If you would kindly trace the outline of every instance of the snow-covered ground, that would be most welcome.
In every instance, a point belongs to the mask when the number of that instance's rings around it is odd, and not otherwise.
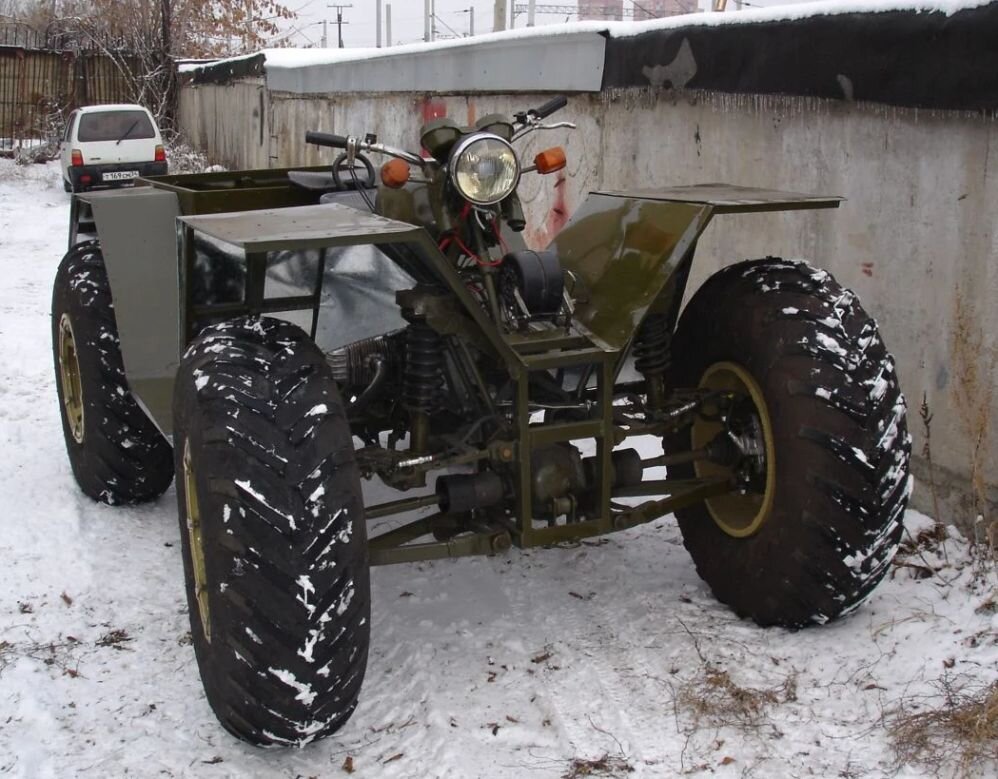
[[[361,704],[349,724],[334,737],[299,750],[259,750],[236,741],[220,728],[204,700],[189,640],[173,489],[152,506],[122,509],[95,504],[77,491],[65,456],[51,366],[49,307],[52,278],[65,246],[69,196],[62,193],[55,165],[20,168],[0,159],[0,242],[3,260],[0,299],[0,744],[0,775],[24,777],[331,777],[352,771],[363,777],[555,777],[566,775],[830,777],[897,776],[887,725],[896,709],[933,692],[940,678],[985,685],[998,677],[998,621],[994,571],[975,579],[966,545],[956,538],[903,560],[868,603],[844,621],[796,633],[758,629],[719,606],[697,577],[674,524],[666,520],[620,535],[549,550],[515,551],[502,556],[375,569],[373,573],[373,648]],[[932,523],[911,511],[906,522],[915,535]],[[903,767],[899,776],[927,776],[920,767]],[[979,765],[981,776],[994,776],[998,766]]]

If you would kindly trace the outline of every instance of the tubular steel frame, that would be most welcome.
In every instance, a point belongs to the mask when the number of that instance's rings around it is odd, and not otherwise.
[[[383,218],[329,210],[318,222],[308,209],[281,209],[290,223],[299,218],[297,238],[283,238],[270,210],[271,234],[248,234],[240,241],[247,258],[246,296],[239,304],[195,306],[191,299],[195,229],[211,230],[213,218],[181,217],[181,320],[183,343],[190,341],[196,317],[312,309],[313,327],[318,316],[323,276],[318,274],[314,294],[289,298],[263,298],[267,251],[279,244],[288,249],[367,244],[407,244],[446,292],[458,300],[468,318],[466,338],[498,359],[515,385],[513,441],[494,441],[482,450],[453,457],[430,456],[410,468],[419,475],[459,462],[490,460],[513,468],[515,495],[512,511],[491,509],[474,525],[447,526],[451,516],[439,513],[414,520],[368,539],[372,565],[496,553],[512,546],[532,547],[605,534],[646,523],[683,507],[732,490],[730,478],[650,481],[613,490],[613,447],[637,431],[614,423],[614,383],[641,321],[653,310],[679,312],[671,303],[685,292],[687,274],[681,270],[692,262],[696,242],[714,214],[838,206],[838,198],[820,198],[716,185],[655,191],[597,193],[576,213],[580,223],[572,233],[570,223],[554,242],[572,272],[578,269],[596,285],[596,300],[565,328],[511,334],[494,322],[425,229]],[[534,526],[531,459],[535,448],[584,439],[596,440],[595,518]],[[587,420],[539,425],[530,423],[530,374],[565,368],[581,368],[595,373],[596,415]],[[369,519],[385,517],[435,505],[436,496],[420,495],[367,507]],[[664,434],[677,428],[675,416],[655,415],[637,426],[641,434]],[[587,225],[608,215],[611,225],[626,223],[631,232],[615,230],[595,243],[586,237]],[[605,278],[614,278],[631,267],[640,285],[637,295],[598,284]],[[430,302],[423,313],[429,325],[443,334],[455,332],[445,309],[435,311]],[[654,496],[632,508],[613,503],[614,498]],[[416,542],[425,535],[447,536],[449,528],[455,534],[446,540]],[[228,229],[237,229],[241,215],[233,214]],[[486,268],[485,288],[495,287]]]

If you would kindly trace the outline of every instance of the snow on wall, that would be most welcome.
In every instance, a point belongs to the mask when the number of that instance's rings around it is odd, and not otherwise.
[[[993,0],[821,0],[814,2],[752,8],[734,13],[696,13],[638,22],[584,21],[509,30],[478,35],[471,39],[460,38],[430,42],[420,42],[385,48],[343,48],[311,49],[277,48],[203,64],[191,63],[180,66],[180,73],[193,73],[210,69],[216,64],[244,62],[260,54],[265,56],[267,73],[275,70],[366,61],[410,54],[425,54],[456,49],[467,49],[489,43],[552,38],[565,35],[602,34],[612,38],[625,38],[651,32],[689,27],[736,25],[778,21],[789,21],[840,14],[910,11],[916,13],[941,13],[948,17],[960,11],[985,6]]]
[[[622,87],[680,88],[746,94],[798,95],[929,108],[998,111],[998,4],[977,1],[891,2],[884,0],[829,0],[731,13],[694,14],[642,22],[588,22],[519,29],[464,39],[412,44],[386,49],[269,50],[186,70],[194,84],[227,83],[253,77],[264,79],[270,91],[312,95],[327,94],[407,92],[449,94],[524,92],[591,92]]]

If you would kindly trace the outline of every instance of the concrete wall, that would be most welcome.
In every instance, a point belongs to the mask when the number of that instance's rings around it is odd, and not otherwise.
[[[702,242],[691,288],[722,265],[745,258],[770,255],[807,258],[833,272],[842,283],[856,290],[880,323],[885,340],[896,356],[903,388],[911,406],[909,424],[915,439],[916,506],[932,510],[923,450],[926,438],[917,412],[924,393],[932,412],[932,457],[942,514],[965,526],[982,510],[994,517],[998,502],[998,401],[992,389],[998,378],[998,245],[995,216],[998,199],[998,122],[977,115],[793,97],[729,95],[630,88],[573,96],[558,118],[578,122],[579,130],[533,134],[522,146],[524,159],[549,145],[564,144],[569,160],[567,174],[554,177],[525,176],[520,190],[530,219],[528,242],[543,246],[591,189],[721,182],[846,196],[849,200],[837,211],[719,217]],[[325,96],[264,92],[260,83],[189,87],[181,95],[181,125],[210,156],[230,166],[258,167],[321,163],[330,160],[327,151],[303,146],[306,129],[359,134],[374,130],[385,143],[416,148],[422,121],[445,113],[463,122],[491,112],[510,112],[541,103],[546,96],[524,94],[463,97],[396,94]]]

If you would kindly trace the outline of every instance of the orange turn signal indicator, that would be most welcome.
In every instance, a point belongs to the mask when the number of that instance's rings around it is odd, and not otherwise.
[[[384,164],[381,169],[381,180],[386,187],[393,188],[400,188],[406,184],[409,180],[411,171],[409,163],[400,159],[392,159]]]
[[[534,159],[534,163],[537,171],[541,174],[553,173],[562,169],[566,166],[566,157],[564,149],[559,146],[549,148],[537,154]]]

